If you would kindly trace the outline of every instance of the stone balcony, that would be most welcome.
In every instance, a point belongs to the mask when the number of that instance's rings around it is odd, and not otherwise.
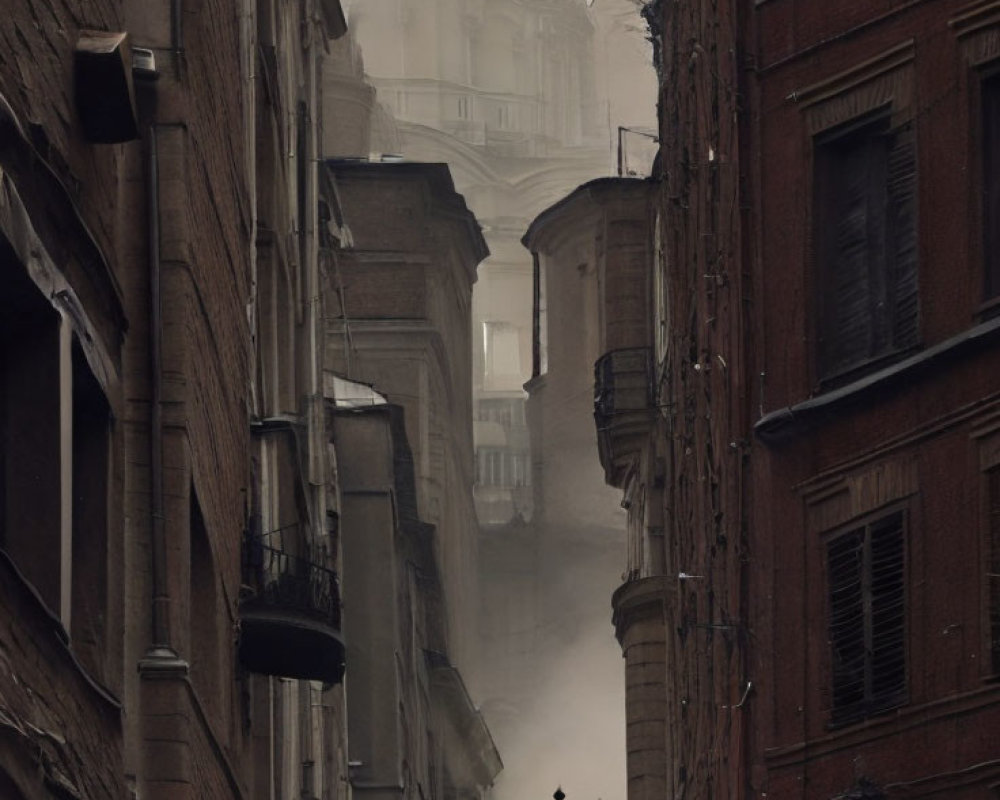
[[[599,455],[607,484],[623,489],[626,475],[638,456],[649,435],[650,427],[655,418],[655,405],[653,391],[653,362],[650,347],[615,349],[604,354],[595,362],[595,388],[594,411]]]

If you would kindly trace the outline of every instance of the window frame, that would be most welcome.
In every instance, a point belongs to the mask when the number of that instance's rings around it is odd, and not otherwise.
[[[1000,181],[995,182],[995,196],[991,207],[989,192],[989,173],[1000,171],[1000,63],[992,62],[977,70],[978,78],[974,113],[976,136],[976,165],[978,172],[977,212],[980,223],[978,235],[981,259],[980,311],[1000,311]],[[993,119],[997,126],[993,138],[995,144],[992,155],[988,151],[988,128],[990,116],[986,107],[989,99],[993,101],[994,108]],[[991,217],[996,223],[991,237],[989,224]]]
[[[833,730],[887,713],[908,703],[910,687],[910,658],[909,625],[910,608],[909,587],[909,567],[911,548],[912,514],[909,503],[905,501],[885,506],[855,519],[825,534],[822,539],[824,592],[828,646],[827,653],[829,675],[828,686],[830,694],[828,727]],[[865,649],[864,658],[863,695],[860,700],[837,706],[837,669],[835,653],[834,612],[834,591],[831,573],[831,545],[855,534],[862,531],[864,549],[861,579]],[[899,635],[902,664],[902,675],[899,685],[893,690],[880,695],[872,688],[875,678],[871,643],[874,614],[871,583],[872,577],[871,544],[873,529],[881,523],[887,523],[898,514],[900,521],[901,551],[899,572],[902,612]]]
[[[983,546],[980,572],[982,581],[983,667],[983,678],[993,681],[1000,681],[1000,462],[985,467],[982,472],[984,526],[983,530]]]
[[[815,338],[814,357],[818,387],[823,390],[844,383],[902,357],[920,346],[918,176],[916,125],[912,119],[896,120],[891,101],[815,133],[812,137],[812,214],[814,325]],[[832,229],[847,225],[850,187],[844,163],[857,158],[868,159],[866,192],[863,197],[865,245],[861,264],[854,267],[866,274],[865,296],[853,313],[836,282],[847,257]],[[850,336],[861,337],[851,349]],[[908,207],[910,219],[899,219]]]

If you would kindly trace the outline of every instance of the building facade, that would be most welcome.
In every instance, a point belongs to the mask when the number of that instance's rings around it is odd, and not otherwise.
[[[519,241],[532,218],[574,186],[614,169],[609,124],[651,124],[654,82],[637,39],[615,15],[627,16],[621,5],[634,11],[628,3],[606,3],[594,12],[574,0],[528,3],[517,0],[435,0],[419,11],[395,0],[381,0],[350,5],[351,24],[364,56],[364,68],[377,93],[377,100],[395,121],[391,131],[379,120],[368,143],[370,150],[402,154],[412,160],[449,163],[456,185],[482,223],[491,254],[481,267],[473,302],[475,431],[477,455],[476,506],[481,524],[494,527],[531,518],[532,498],[522,384],[531,376],[531,263]],[[625,81],[647,87],[647,106],[628,104],[621,89]],[[643,155],[641,139],[634,143],[630,168],[646,171]],[[638,106],[643,119],[633,118]]]
[[[627,663],[629,797],[988,797],[998,786],[996,652],[994,424],[997,397],[993,267],[994,83],[999,28],[995,5],[984,2],[870,6],[842,3],[806,11],[784,0],[763,3],[647,4],[660,75],[660,160],[655,175],[650,269],[646,278],[646,347],[653,356],[643,409],[604,403],[620,371],[611,352],[598,363],[595,413],[608,481],[621,488],[630,519],[628,578],[614,594],[614,618]]]
[[[496,710],[497,725],[516,732],[524,715],[533,722],[512,741],[530,766],[523,794],[543,793],[547,783],[561,784],[569,796],[586,790],[610,798],[624,791],[624,730],[622,665],[607,625],[606,598],[621,579],[626,519],[617,491],[604,485],[593,421],[593,364],[604,351],[622,349],[645,335],[647,322],[640,288],[649,265],[648,182],[629,178],[603,178],[589,181],[536,217],[522,239],[533,259],[535,286],[533,376],[526,384],[535,514],[528,526],[508,532],[505,549],[494,537],[483,537],[495,548],[483,569],[499,565],[503,576],[484,612],[497,608],[491,628],[504,631],[504,611],[511,627],[492,646],[496,652],[488,678],[511,703]],[[527,687],[519,684],[523,674],[552,674],[567,669],[576,674]],[[507,599],[501,593],[512,574],[526,586]],[[508,607],[531,600],[536,609],[510,614]],[[582,709],[572,698],[594,691],[593,701]],[[546,620],[540,630],[525,629],[525,619]],[[630,308],[637,311],[632,325],[621,321]],[[587,731],[586,743],[573,733]],[[509,543],[523,541],[516,552]],[[613,305],[619,316],[607,311]]]
[[[315,163],[320,115],[315,81],[325,42],[346,29],[339,3],[245,3],[239,17],[215,5],[194,14],[174,4],[90,3],[78,11],[27,2],[14,5],[1,84],[4,117],[2,546],[5,566],[3,708],[6,735],[0,782],[7,797],[201,797],[340,796],[347,771],[340,682],[343,671],[336,531],[327,526],[327,496],[337,492],[327,465],[316,337],[308,333],[320,322],[314,304],[301,302],[319,283],[317,224],[322,189]]]
[[[354,795],[458,798],[483,796],[502,767],[490,734],[461,677],[475,671],[479,662],[477,542],[472,490],[471,297],[477,266],[488,253],[478,224],[453,186],[447,165],[393,161],[328,161],[350,229],[350,246],[338,251],[326,281],[325,371],[329,395],[335,399],[335,426],[343,488],[345,613],[350,653],[356,652],[363,663],[348,689],[349,747]],[[336,403],[337,389],[348,381],[365,381],[371,402]]]
[[[564,475],[563,491],[571,490],[569,478],[594,460],[593,436],[572,455],[554,459],[533,455],[523,384],[531,378],[533,264],[520,240],[532,219],[578,184],[617,169],[613,127],[653,125],[655,85],[635,5],[627,0],[589,5],[575,0],[434,0],[418,8],[392,0],[348,4],[349,20],[364,59],[363,71],[378,92],[367,147],[350,155],[401,154],[411,160],[448,162],[456,185],[481,223],[490,254],[480,267],[472,304],[475,510],[480,527],[478,550],[482,670],[468,676],[508,765],[495,788],[499,798],[551,791],[574,774],[594,774],[606,798],[621,794],[623,773],[619,750],[590,759],[583,755],[593,744],[590,730],[601,725],[594,706],[587,710],[572,700],[560,666],[580,658],[602,664],[590,682],[573,683],[573,690],[597,696],[620,662],[599,600],[580,608],[568,599],[571,574],[586,574],[601,587],[610,587],[621,573],[620,545],[595,533],[612,517],[625,524],[615,496],[594,480],[590,508],[600,508],[587,533],[565,537],[574,524],[563,518],[561,533],[548,534],[534,521],[539,488],[533,484],[542,463],[551,475],[550,488]],[[653,154],[647,139],[626,134],[622,169],[646,174]],[[570,544],[563,553],[574,566],[554,575],[556,541]],[[607,697],[605,710],[620,721],[620,703]],[[577,405],[586,408],[589,378],[583,379]],[[545,758],[556,735],[559,757]],[[553,437],[546,453],[558,452]]]
[[[321,157],[331,140],[352,135],[350,120],[338,120],[324,137],[322,76],[327,49],[347,28],[337,0],[211,4],[104,2],[53,5],[24,1],[11,6],[0,67],[0,532],[0,795],[12,798],[347,798],[353,791],[344,674],[351,649],[344,644],[342,615],[362,632],[365,604],[342,609],[343,542],[361,538],[339,489],[338,430],[324,378],[328,276],[351,239],[333,173]],[[454,797],[487,786],[500,765],[487,733],[442,645],[423,670],[437,742],[433,764],[423,745],[406,753],[415,772],[441,776],[424,784],[423,797]],[[466,331],[438,364],[468,364],[468,299],[451,301],[455,287],[432,283],[428,297]],[[440,479],[430,517],[454,539],[473,502],[451,504],[443,480],[471,487],[471,476],[450,473]],[[441,388],[470,420],[468,368],[459,366]],[[482,240],[468,235],[460,290],[468,295]],[[447,463],[471,465],[471,424],[461,457]]]

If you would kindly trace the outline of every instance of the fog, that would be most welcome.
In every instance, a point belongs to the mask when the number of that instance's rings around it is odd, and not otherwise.
[[[473,349],[480,595],[478,654],[461,668],[492,732],[505,766],[492,793],[497,800],[546,799],[561,785],[569,800],[625,800],[624,663],[611,626],[611,593],[621,582],[625,561],[625,517],[618,492],[605,486],[597,454],[592,410],[594,357],[558,388],[560,415],[538,423],[523,387],[532,377],[532,258],[519,241],[536,215],[590,179],[617,174],[647,175],[655,152],[656,79],[637,0],[486,0],[357,0],[347,3],[350,37],[341,47],[336,80],[327,75],[326,87],[359,70],[376,92],[367,128],[330,137],[348,155],[399,155],[410,160],[449,162],[455,183],[479,221],[492,255],[480,266],[473,301]],[[342,102],[373,102],[363,91],[337,88]],[[593,333],[599,324],[581,308],[572,323]]]

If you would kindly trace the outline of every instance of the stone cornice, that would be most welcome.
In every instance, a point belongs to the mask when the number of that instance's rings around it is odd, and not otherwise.
[[[676,592],[676,579],[662,575],[626,581],[612,595],[613,620],[618,641],[622,644],[628,628],[637,621],[644,619],[662,619],[664,614],[664,604],[669,594]]]

